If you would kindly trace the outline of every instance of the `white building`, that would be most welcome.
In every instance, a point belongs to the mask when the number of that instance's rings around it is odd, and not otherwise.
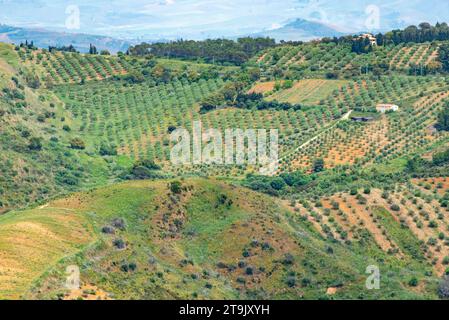
[[[399,106],[392,104],[378,104],[376,107],[376,109],[377,111],[383,113],[390,112],[395,112],[399,110]]]
[[[375,36],[369,33],[366,33],[361,35],[356,39],[368,39],[370,42],[371,46],[377,46],[377,40]]]

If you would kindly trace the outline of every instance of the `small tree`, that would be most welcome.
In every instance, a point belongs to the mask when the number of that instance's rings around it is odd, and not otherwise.
[[[111,145],[102,144],[100,147],[99,152],[101,156],[114,156],[118,154],[117,150],[115,146]]]
[[[322,172],[324,169],[324,164],[325,164],[323,159],[321,158],[315,160],[313,166],[313,170],[315,173]]]
[[[83,150],[86,148],[85,143],[84,141],[79,138],[75,138],[70,141],[70,146],[72,149]]]
[[[29,142],[28,148],[31,150],[39,151],[42,150],[42,142],[41,138],[33,137],[32,137]]]
[[[444,105],[443,109],[438,115],[438,121],[437,125],[440,130],[449,131],[449,101],[446,101]]]
[[[98,53],[97,49],[94,45],[90,44],[89,53],[90,54],[94,54],[94,55]]]
[[[438,293],[440,297],[440,298],[445,299],[449,298],[449,277],[447,276],[445,276],[443,280],[441,282],[438,289]]]
[[[176,194],[180,194],[182,191],[182,185],[180,181],[175,181],[170,183],[170,189],[172,193]]]

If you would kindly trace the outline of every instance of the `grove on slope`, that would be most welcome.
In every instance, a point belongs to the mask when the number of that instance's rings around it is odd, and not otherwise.
[[[18,212],[6,215],[0,222],[0,230],[31,226],[52,225],[52,233],[63,234],[62,238],[51,236],[47,237],[48,246],[38,247],[33,250],[23,250],[23,259],[14,259],[15,255],[4,257],[4,261],[11,261],[17,270],[27,270],[29,261],[35,256],[46,261],[45,266],[34,265],[35,270],[40,268],[40,278],[36,272],[34,280],[15,286],[14,273],[19,280],[22,274],[13,270],[9,274],[11,284],[9,291],[0,290],[1,297],[14,297],[57,299],[75,296],[64,287],[67,266],[75,265],[80,267],[82,286],[98,288],[113,299],[149,299],[274,298],[297,299],[330,298],[326,293],[329,288],[336,288],[335,298],[428,298],[434,296],[433,276],[426,277],[424,286],[418,290],[411,290],[405,285],[411,275],[422,276],[429,267],[423,262],[390,256],[381,250],[367,232],[360,240],[347,244],[327,240],[299,215],[273,198],[216,180],[191,179],[181,181],[147,181],[129,182],[78,194],[29,211],[26,215]],[[365,286],[366,276],[365,272],[368,265],[378,265],[382,273],[381,285],[383,290],[367,290]],[[70,217],[84,228],[78,230],[76,242],[70,237],[71,233],[63,233],[63,217]],[[0,231],[0,242],[15,247],[22,245],[20,236],[17,240]],[[54,243],[70,245],[71,250],[53,250]],[[38,233],[30,232],[26,241],[32,244]],[[88,233],[92,228],[94,235],[88,237]],[[76,243],[78,250],[72,250]]]

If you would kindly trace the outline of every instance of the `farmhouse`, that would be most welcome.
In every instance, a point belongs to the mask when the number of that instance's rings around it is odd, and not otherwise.
[[[381,113],[392,112],[398,111],[399,110],[399,106],[392,104],[379,104],[376,106],[376,110]]]
[[[377,46],[377,41],[376,37],[369,33],[366,33],[361,35],[355,40],[364,39],[368,39],[370,42],[371,46]]]

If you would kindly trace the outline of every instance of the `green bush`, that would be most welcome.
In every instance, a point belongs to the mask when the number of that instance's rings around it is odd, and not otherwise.
[[[86,147],[85,142],[79,138],[75,138],[70,141],[70,148],[78,150],[84,150]]]

